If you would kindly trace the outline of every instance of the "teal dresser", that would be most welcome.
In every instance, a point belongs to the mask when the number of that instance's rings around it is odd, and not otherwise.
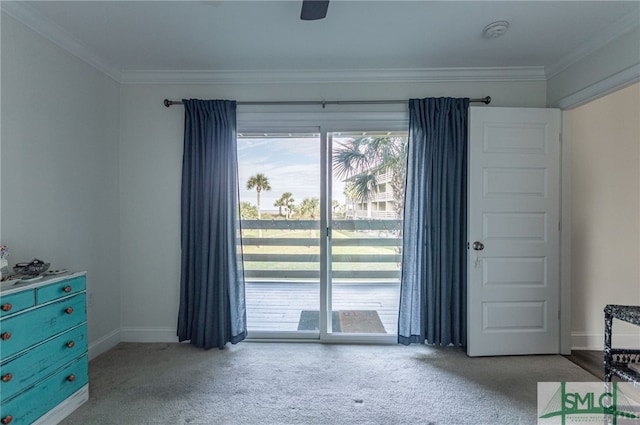
[[[58,423],[88,399],[88,372],[86,306],[86,272],[81,272],[62,276],[47,277],[35,282],[2,287],[0,294],[0,424],[25,425],[34,424],[41,425]]]

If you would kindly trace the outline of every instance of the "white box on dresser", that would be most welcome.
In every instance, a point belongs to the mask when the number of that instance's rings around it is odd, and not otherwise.
[[[0,424],[35,424],[42,425],[57,424],[87,400],[89,396],[86,309],[86,271],[58,276],[47,276],[35,282],[3,285],[0,290]]]

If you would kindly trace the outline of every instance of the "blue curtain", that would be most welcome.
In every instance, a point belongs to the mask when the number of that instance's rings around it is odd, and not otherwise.
[[[185,111],[185,121],[181,205],[181,282],[178,324],[178,336],[180,341],[188,340],[194,345],[207,349],[214,347],[223,348],[227,342],[238,343],[246,337],[246,313],[243,270],[239,234],[240,228],[239,217],[236,133],[236,105],[235,101],[215,100],[183,100]]]
[[[410,118],[406,189],[404,212],[402,273],[398,333],[398,342],[402,344],[425,343],[436,345],[466,345],[466,286],[467,172],[467,131],[469,99],[429,98],[409,100]]]

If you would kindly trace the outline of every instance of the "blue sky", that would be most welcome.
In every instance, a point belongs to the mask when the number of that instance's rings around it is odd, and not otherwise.
[[[320,197],[320,137],[244,138],[238,136],[239,181],[241,201],[256,204],[256,189],[246,190],[247,179],[258,173],[264,174],[269,179],[272,191],[261,191],[261,211],[278,211],[277,207],[273,206],[274,202],[285,192],[291,192],[297,206],[305,197]],[[334,182],[333,197],[341,203],[344,203],[343,184]]]

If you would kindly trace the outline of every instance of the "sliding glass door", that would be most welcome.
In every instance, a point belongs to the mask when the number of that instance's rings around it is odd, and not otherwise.
[[[246,279],[247,313],[249,337],[270,338],[299,338],[353,340],[382,338],[396,335],[401,266],[402,216],[406,154],[406,134],[389,132],[299,132],[280,132],[242,133],[238,137],[242,235]]]
[[[331,134],[332,195],[330,259],[332,328],[335,334],[393,335],[397,333],[397,324],[401,267],[402,217],[406,163],[406,134],[387,132],[352,132]]]
[[[288,336],[292,333],[298,333],[308,337],[317,338],[319,334],[320,278],[320,203],[321,145],[319,133],[272,133],[243,133],[238,135],[238,147],[241,211],[241,226],[246,285],[247,317],[249,331],[252,335],[265,333],[275,336]]]

